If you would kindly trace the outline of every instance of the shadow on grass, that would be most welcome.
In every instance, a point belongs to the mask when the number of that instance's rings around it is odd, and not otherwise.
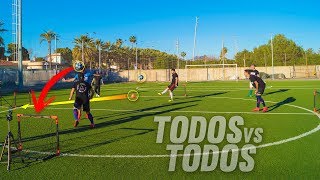
[[[96,128],[101,128],[114,125],[118,125],[124,123],[140,119],[141,118],[148,116],[157,115],[170,112],[171,111],[182,109],[189,107],[192,107],[198,105],[196,104],[175,108],[171,108],[167,110],[163,110],[155,111],[155,109],[166,107],[173,107],[176,105],[180,105],[201,101],[199,100],[191,100],[193,101],[179,102],[170,104],[166,104],[158,106],[150,107],[137,110],[133,111],[117,113],[111,115],[105,116],[100,116],[95,118],[95,121],[100,120],[105,120],[112,117],[118,117],[122,115],[130,116],[128,117],[121,118],[111,121],[107,121],[96,123]],[[68,134],[77,133],[78,133],[90,130],[90,126],[81,126],[81,127],[66,129],[67,130],[58,131],[60,136]],[[48,133],[41,135],[24,138],[22,136],[24,142],[32,141],[36,140],[51,137],[56,135],[53,133]],[[144,112],[148,112],[149,113],[140,114]],[[152,111],[154,112],[149,112]]]
[[[214,93],[200,95],[192,96],[188,97],[190,98],[201,98],[213,96],[216,96],[228,93],[229,92],[218,92]]]
[[[266,93],[265,95],[267,96],[268,95],[276,94],[277,93],[281,93],[289,91],[289,89],[279,89],[279,90]]]
[[[296,101],[296,99],[294,97],[290,97],[280,102],[278,102],[278,103],[268,107],[269,108],[268,112],[270,112],[286,104],[288,104]]]

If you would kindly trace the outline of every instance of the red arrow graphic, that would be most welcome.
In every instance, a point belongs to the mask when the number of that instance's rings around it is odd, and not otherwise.
[[[38,100],[37,101],[36,96],[33,90],[31,91],[32,95],[33,105],[34,103],[34,108],[36,113],[39,113],[47,106],[55,100],[55,96],[54,96],[50,98],[46,101],[45,100],[46,97],[51,88],[61,79],[65,76],[72,71],[73,71],[73,67],[68,67],[70,68],[65,69],[51,78],[46,84],[42,90]]]

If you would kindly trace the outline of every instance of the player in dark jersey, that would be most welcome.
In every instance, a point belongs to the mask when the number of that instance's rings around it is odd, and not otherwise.
[[[91,123],[90,127],[93,128],[95,127],[92,114],[90,112],[90,100],[93,96],[93,92],[94,93],[91,86],[88,82],[85,81],[85,78],[83,73],[79,73],[78,76],[79,81],[76,81],[73,86],[70,93],[69,100],[71,100],[73,96],[74,92],[76,94],[75,98],[73,114],[74,114],[75,124],[74,122],[74,127],[77,127],[79,123],[80,117],[81,107],[83,107],[83,111],[85,111],[88,119],[89,119]]]
[[[250,71],[251,70],[253,71],[249,74],[251,75],[255,75],[254,76],[260,77],[259,72],[260,71],[256,70],[256,67],[253,63],[250,67]],[[254,96],[253,95],[253,90],[254,88],[250,82],[249,88],[250,86],[250,89],[247,96],[250,97]]]
[[[100,97],[100,92],[101,84],[103,84],[102,78],[99,72],[97,71],[93,76],[93,80],[91,84],[95,93],[96,93],[96,97]]]
[[[174,89],[178,87],[178,75],[175,70],[176,69],[171,69],[172,76],[172,80],[170,85],[161,93],[158,93],[159,96],[160,94],[160,96],[164,94],[168,91],[169,91],[170,98],[169,102],[173,102],[173,91],[176,90]]]
[[[268,111],[268,107],[267,107],[263,98],[262,97],[263,94],[266,86],[265,82],[259,77],[255,75],[252,75],[253,70],[249,69],[246,69],[244,73],[245,77],[249,79],[252,86],[256,89],[255,92],[257,100],[257,105],[255,109],[252,110],[255,111],[260,111],[260,106],[261,102],[263,106],[263,112],[267,112]]]

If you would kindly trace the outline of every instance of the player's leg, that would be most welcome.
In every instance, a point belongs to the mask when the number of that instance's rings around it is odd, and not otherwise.
[[[162,95],[166,93],[168,92],[166,91],[168,91],[170,86],[169,86],[162,92],[157,94],[161,96]]]
[[[93,116],[90,111],[90,101],[88,100],[83,106],[83,111],[87,112],[86,113],[86,115],[89,120],[91,124],[90,125],[91,128],[94,128],[95,126]]]
[[[101,90],[100,92],[101,88],[100,84],[97,88],[97,93],[99,98],[100,96],[100,94]]]
[[[260,87],[257,94],[261,96],[259,97],[261,104],[262,102],[263,108],[263,112],[268,112],[268,107],[267,107],[265,102],[262,96],[265,90],[265,86],[261,86],[263,87]]]
[[[169,94],[170,98],[169,102],[173,102],[173,91],[174,91],[176,87],[173,83],[169,88]]]
[[[77,127],[79,123],[80,118],[81,114],[80,116],[81,109],[80,111],[82,104],[82,103],[81,99],[77,98],[76,98],[74,103],[74,107],[73,112],[74,118],[75,120],[74,127]]]

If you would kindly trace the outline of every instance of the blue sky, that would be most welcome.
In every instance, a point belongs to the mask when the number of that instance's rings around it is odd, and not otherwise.
[[[281,0],[255,1],[251,0],[237,1],[210,0],[206,1],[174,0],[160,0],[156,1],[144,0],[127,1],[107,0],[56,0],[52,1],[46,0],[23,0],[23,45],[28,49],[32,49],[33,55],[44,56],[47,52],[47,43],[40,44],[39,35],[45,30],[53,30],[61,36],[58,47],[72,47],[73,38],[88,32],[92,37],[113,41],[118,38],[125,40],[132,35],[137,35],[139,46],[156,48],[171,53],[175,53],[175,41],[179,38],[181,51],[186,51],[190,58],[192,53],[195,16],[199,17],[198,33],[196,55],[218,55],[221,48],[222,39],[229,52],[231,58],[236,50],[251,49],[268,41],[272,34],[281,33],[294,40],[305,48],[319,49],[320,25],[320,2],[308,0],[301,1],[289,0]],[[11,30],[11,0],[0,0],[0,20],[4,20],[6,29]],[[10,31],[2,35],[7,43],[11,42]]]

